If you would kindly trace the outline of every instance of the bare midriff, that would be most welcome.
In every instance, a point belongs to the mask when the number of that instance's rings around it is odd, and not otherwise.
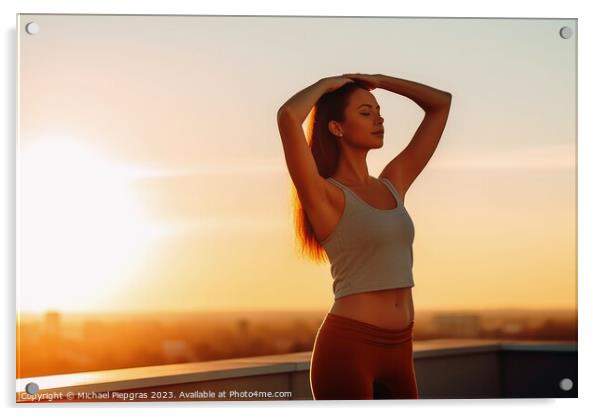
[[[414,319],[414,309],[412,295],[412,287],[373,291],[348,295],[335,300],[329,312],[333,314],[368,323],[374,325],[389,329],[405,329]]]

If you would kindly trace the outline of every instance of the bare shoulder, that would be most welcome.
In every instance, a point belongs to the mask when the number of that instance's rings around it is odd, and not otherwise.
[[[342,207],[344,203],[344,198],[342,190],[325,178],[320,176],[314,184],[313,191],[308,194],[304,194],[298,193],[300,199],[304,210],[305,210],[309,217],[315,221],[318,220],[325,215],[327,216]]]
[[[331,234],[342,215],[344,208],[344,198],[343,191],[326,179],[322,178],[323,182],[320,182],[323,187],[323,197],[312,203],[303,203],[303,207],[318,239],[321,241],[324,240]]]
[[[379,175],[379,179],[387,179],[394,187],[397,191],[401,197],[402,201],[405,201],[405,196],[409,188],[406,182],[401,175],[395,175],[390,172],[384,171]]]
[[[338,217],[343,210],[345,201],[344,194],[342,190],[327,179],[323,178],[323,184],[322,182],[323,192],[322,190],[324,196],[320,207],[316,207],[319,212],[318,215],[329,217]]]
[[[328,180],[324,179],[325,194],[326,194],[328,202],[331,206],[336,207],[337,205],[341,205],[344,199],[343,192],[340,188]]]

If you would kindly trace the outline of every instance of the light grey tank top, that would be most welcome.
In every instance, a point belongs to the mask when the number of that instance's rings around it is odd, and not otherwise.
[[[324,240],[320,242],[329,257],[331,274],[333,278],[333,290],[335,300],[341,297],[357,293],[414,286],[413,275],[413,258],[414,224],[404,205],[400,195],[390,181],[386,178],[378,179],[387,186],[398,204],[394,209],[379,209],[371,206],[347,187],[333,178],[326,179],[343,190],[345,201],[344,211],[334,231]]]

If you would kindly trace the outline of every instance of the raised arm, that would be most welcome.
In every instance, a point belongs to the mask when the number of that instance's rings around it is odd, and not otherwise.
[[[425,112],[424,118],[408,145],[392,160],[385,167],[380,176],[387,177],[396,187],[404,195],[416,178],[422,171],[434,153],[444,130],[448,117],[451,105],[452,95],[448,92],[440,90],[415,82],[383,75],[376,75],[377,87],[408,97],[418,104]]]
[[[301,125],[317,101],[324,93],[332,91],[353,80],[341,77],[331,77],[322,79],[300,91],[294,95],[282,105],[277,114],[277,122],[284,150],[287,167],[292,180],[297,190],[300,199],[303,205],[322,203],[326,198],[326,187],[325,180],[321,177]]]

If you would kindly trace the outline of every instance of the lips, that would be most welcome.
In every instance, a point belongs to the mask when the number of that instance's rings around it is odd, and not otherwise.
[[[378,131],[371,133],[373,134],[384,134],[384,130],[380,130]]]

